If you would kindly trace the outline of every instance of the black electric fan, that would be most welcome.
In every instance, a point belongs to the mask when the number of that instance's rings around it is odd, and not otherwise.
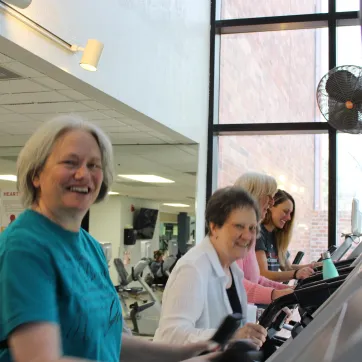
[[[362,133],[362,66],[346,65],[337,67],[329,71],[320,81],[317,90],[317,98],[319,109],[330,125],[337,130],[348,133],[357,134]]]

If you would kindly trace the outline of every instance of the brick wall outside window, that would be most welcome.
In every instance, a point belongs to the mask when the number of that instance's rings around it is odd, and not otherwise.
[[[320,115],[315,99],[315,94],[318,82],[328,68],[328,50],[323,39],[326,29],[301,30],[223,35],[221,42],[219,116],[219,123],[309,122],[325,120]],[[293,257],[299,249],[305,252],[304,262],[318,259],[321,253],[327,249],[328,241],[328,135],[274,135],[221,136],[218,140],[218,187],[232,184],[243,173],[247,171],[265,172],[275,177],[279,186],[292,194],[296,201],[296,219],[290,251]],[[222,18],[311,13],[315,12],[315,1],[259,1],[257,6],[255,0],[224,0]],[[350,211],[346,205],[338,214],[338,234],[350,231]],[[263,12],[257,15],[255,7],[263,6]],[[278,2],[278,10],[274,9]]]

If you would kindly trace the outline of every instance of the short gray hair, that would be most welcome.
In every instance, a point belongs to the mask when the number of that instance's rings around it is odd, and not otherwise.
[[[240,176],[236,181],[234,186],[243,188],[251,194],[259,203],[261,198],[261,197],[269,195],[273,197],[277,191],[277,183],[274,177],[265,174],[254,172],[247,172]]]
[[[111,141],[108,137],[101,129],[77,115],[67,114],[55,118],[43,124],[28,140],[18,156],[17,165],[17,188],[20,193],[24,207],[28,208],[36,201],[37,195],[37,191],[33,184],[33,179],[43,168],[50,154],[57,139],[68,131],[80,129],[89,132],[96,140],[99,146],[101,154],[103,175],[103,181],[95,203],[104,200],[113,181],[114,176],[113,163],[113,153]]]

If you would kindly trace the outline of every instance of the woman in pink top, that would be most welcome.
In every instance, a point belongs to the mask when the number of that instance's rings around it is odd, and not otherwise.
[[[244,285],[246,290],[249,303],[264,304],[269,304],[274,300],[284,295],[292,293],[294,291],[287,285],[276,282],[261,276],[258,263],[255,252],[255,244],[250,249],[246,257],[237,261],[238,265],[244,271]],[[258,201],[262,219],[265,217],[267,211],[273,204],[273,198],[277,190],[277,182],[273,177],[263,174],[252,172],[247,172],[237,179],[234,186],[241,187],[247,191]]]

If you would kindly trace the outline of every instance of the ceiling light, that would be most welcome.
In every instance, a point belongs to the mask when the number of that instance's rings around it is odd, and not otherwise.
[[[109,190],[108,195],[119,195],[119,193],[118,192],[110,191]]]
[[[16,182],[17,180],[17,176],[13,175],[0,175],[0,180],[9,181],[11,181]]]
[[[179,203],[165,203],[162,205],[173,207],[178,207],[183,208],[190,207],[190,205]]]
[[[93,72],[97,70],[98,63],[102,53],[104,46],[104,44],[99,41],[95,39],[88,39],[87,43],[85,48],[74,45],[71,46],[71,51],[76,52],[83,51],[83,55],[80,61],[80,66],[84,69],[89,71],[93,71]]]
[[[137,181],[141,182],[150,183],[174,183],[174,181],[158,176],[152,175],[117,175],[120,177]]]
[[[284,175],[280,175],[279,178],[279,180],[283,183],[286,181],[286,177]]]

